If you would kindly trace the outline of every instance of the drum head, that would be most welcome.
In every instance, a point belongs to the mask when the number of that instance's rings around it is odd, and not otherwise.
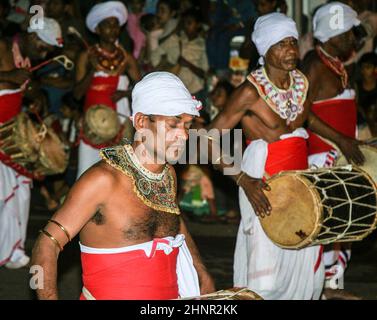
[[[320,198],[318,193],[315,189],[310,187],[311,183],[306,178],[294,173],[285,173],[274,178],[268,182],[272,190],[266,193],[272,207],[271,215],[260,220],[262,226],[269,239],[282,248],[293,249],[298,249],[304,247],[310,243],[320,230],[319,226],[322,218],[322,208],[320,204]]]
[[[97,105],[89,108],[85,114],[85,122],[87,127],[94,135],[98,137],[105,142],[115,138],[118,133],[120,129],[120,122],[117,113],[109,107],[101,105]]]
[[[359,167],[362,169],[371,176],[373,180],[377,183],[377,168],[376,164],[377,160],[377,148],[369,145],[361,145],[360,148],[361,151],[365,157],[366,160],[363,166]],[[343,166],[348,164],[348,162],[344,155],[341,155],[337,161],[336,165],[339,166]]]

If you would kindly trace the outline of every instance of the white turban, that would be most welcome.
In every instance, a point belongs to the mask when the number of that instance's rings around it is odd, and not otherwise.
[[[63,41],[61,28],[58,22],[55,20],[51,18],[43,18],[42,26],[41,24],[40,27],[37,23],[28,27],[27,32],[31,33],[35,32],[40,39],[46,43],[50,45],[59,47],[63,47]]]
[[[313,19],[313,29],[314,37],[323,43],[327,42],[330,39],[337,36],[347,32],[355,26],[357,26],[361,23],[357,16],[357,13],[350,7],[340,2],[333,2],[323,6],[319,9],[317,11]]]
[[[87,16],[86,20],[86,24],[89,30],[94,33],[97,26],[104,20],[108,18],[114,17],[118,19],[120,26],[124,25],[126,23],[128,16],[128,12],[125,6],[122,2],[118,1],[107,1],[107,2],[96,4],[90,11]]]
[[[262,65],[265,63],[263,58],[271,47],[286,38],[291,37],[298,39],[299,35],[296,24],[292,19],[283,14],[279,13],[272,13],[259,17],[255,24],[254,30],[252,34],[252,40],[255,44],[260,55],[259,63]]]
[[[199,110],[200,111],[202,107],[202,103],[193,97],[180,79],[171,73],[167,72],[155,72],[147,75],[139,82],[135,86],[132,93],[132,103],[133,117],[138,113],[149,115],[176,116],[187,114],[194,116],[200,116]]]

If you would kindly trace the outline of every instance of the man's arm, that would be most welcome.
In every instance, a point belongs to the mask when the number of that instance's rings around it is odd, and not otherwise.
[[[72,239],[75,237],[86,224],[101,205],[106,202],[106,198],[110,196],[113,182],[112,175],[103,168],[103,163],[89,170],[74,186],[68,195],[64,204],[51,219],[57,222],[64,227]],[[33,249],[32,260],[32,266],[35,265],[41,266],[43,270],[43,288],[37,290],[38,299],[58,299],[57,280],[57,261],[60,251],[57,242],[63,248],[68,242],[67,234],[56,224],[49,222],[44,229],[49,234],[56,239],[57,243],[47,235],[42,233],[39,236]]]
[[[89,88],[93,76],[95,72],[95,68],[93,66],[89,61],[89,51],[85,51],[80,54],[77,62],[76,71],[76,83],[75,87],[73,91],[74,96],[78,101],[85,95]]]
[[[235,90],[225,108],[215,119],[210,125],[208,129],[216,129],[220,130],[227,129],[232,129],[237,125],[248,110],[252,110],[252,105],[256,104],[259,99],[259,95],[253,85],[247,81],[236,90]],[[269,187],[261,180],[250,177],[243,172],[242,171],[239,175],[230,176],[239,186],[243,188],[257,215],[264,217],[270,213],[272,209],[270,204],[267,198],[263,192],[263,190],[269,190]],[[232,166],[222,162],[223,157],[219,159],[211,159],[213,149],[221,150],[219,143],[209,139],[208,143],[209,157],[211,161],[218,169],[222,171],[226,168]],[[219,151],[217,154],[221,154]]]

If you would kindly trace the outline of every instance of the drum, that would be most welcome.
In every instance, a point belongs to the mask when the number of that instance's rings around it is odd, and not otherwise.
[[[364,156],[366,161],[365,162],[360,168],[362,169],[370,175],[374,180],[377,184],[377,147],[373,147],[372,145],[360,145],[360,149]],[[336,166],[343,166],[348,164],[348,162],[345,156],[341,155],[337,160],[336,162]]]
[[[63,173],[66,169],[68,165],[69,159],[69,152],[70,148],[67,142],[66,142],[50,127],[46,127],[46,131],[44,136],[41,142],[38,154],[38,160],[35,166],[35,171],[46,176],[47,175],[53,175]]]
[[[264,300],[263,298],[254,292],[246,288],[233,288],[231,289],[218,291],[214,293],[209,294],[191,298],[185,298],[179,300]]]
[[[272,207],[271,215],[260,219],[261,224],[267,236],[277,245],[286,249],[298,249],[309,246],[329,244],[335,242],[344,242],[359,241],[363,239],[375,229],[377,224],[377,187],[371,177],[361,169],[350,166],[340,168],[322,169],[314,171],[296,171],[284,172],[274,177],[268,182],[272,190],[266,193]]]
[[[37,160],[38,156],[37,150],[39,146],[37,140],[35,139],[38,134],[37,128],[30,119],[27,114],[22,112],[11,120],[0,125],[0,151],[8,155],[16,163],[28,169]]]
[[[104,105],[96,105],[91,107],[86,111],[84,119],[83,127],[85,136],[89,141],[95,145],[98,145],[110,142],[112,140],[118,135],[121,125],[117,114],[114,110]]]

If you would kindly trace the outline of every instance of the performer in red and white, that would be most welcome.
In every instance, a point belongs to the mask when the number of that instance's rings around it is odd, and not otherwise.
[[[357,108],[354,89],[350,87],[348,74],[343,62],[348,60],[353,53],[355,46],[355,39],[352,29],[360,24],[356,13],[351,7],[339,2],[332,2],[323,6],[317,11],[313,21],[314,37],[319,41],[314,51],[310,52],[304,62],[304,71],[310,82],[309,96],[313,103],[311,109],[312,114],[309,118],[309,127],[314,130],[325,123],[337,132],[333,137],[334,144],[327,141],[320,136],[310,131],[309,142],[309,165],[318,168],[334,166],[339,155],[339,149],[350,160],[359,165],[363,162],[363,156],[358,148],[357,135]],[[351,254],[350,250],[345,245],[333,244],[330,251],[325,250],[324,257],[326,268],[326,288],[336,289],[340,288],[343,282],[343,275]],[[325,296],[331,297],[330,290],[325,290]],[[338,15],[342,15],[341,20],[337,20]],[[350,294],[344,297],[351,298]]]
[[[175,299],[179,297],[191,297],[215,291],[213,281],[201,261],[198,251],[181,218],[176,196],[176,174],[169,162],[177,161],[182,155],[183,148],[188,138],[189,129],[195,117],[199,115],[201,104],[192,97],[180,79],[169,73],[160,72],[150,74],[137,84],[132,92],[133,121],[136,131],[142,135],[148,132],[147,139],[136,139],[133,143],[102,149],[101,154],[103,161],[89,169],[75,184],[62,207],[49,222],[38,239],[33,252],[33,263],[42,266],[45,271],[43,287],[37,291],[40,299],[58,299],[56,266],[59,253],[70,240],[79,233],[84,286],[82,292],[81,299],[91,300],[95,299],[156,300]],[[164,142],[156,145],[156,141]]]
[[[119,1],[108,1],[94,6],[89,13],[86,19],[88,29],[99,36],[99,43],[90,48],[80,56],[77,68],[75,95],[78,99],[86,95],[84,110],[86,112],[89,108],[99,104],[104,105],[118,112],[120,122],[124,123],[126,118],[131,115],[129,106],[128,97],[129,78],[127,77],[126,72],[133,82],[140,81],[141,75],[134,57],[129,53],[120,45],[118,40],[121,28],[127,21],[128,13],[124,4]],[[100,145],[96,145],[90,142],[82,130],[80,137],[78,173],[78,178],[90,167],[100,160],[99,154],[99,150],[114,143],[115,141]],[[119,141],[119,135],[115,140]]]
[[[31,62],[39,60],[46,57],[48,53],[52,51],[54,46],[62,47],[60,25],[53,19],[45,18],[43,28],[29,29],[27,34],[22,34],[11,40],[0,40],[0,49],[2,53],[0,57],[0,125],[15,118],[21,111],[24,90],[30,80],[31,75],[28,70],[31,66]],[[30,259],[25,253],[24,249],[29,212],[30,198],[30,186],[35,175],[22,166],[14,162],[10,156],[1,149],[2,142],[0,139],[0,266],[4,265],[8,268],[13,269],[20,268],[28,264]]]

